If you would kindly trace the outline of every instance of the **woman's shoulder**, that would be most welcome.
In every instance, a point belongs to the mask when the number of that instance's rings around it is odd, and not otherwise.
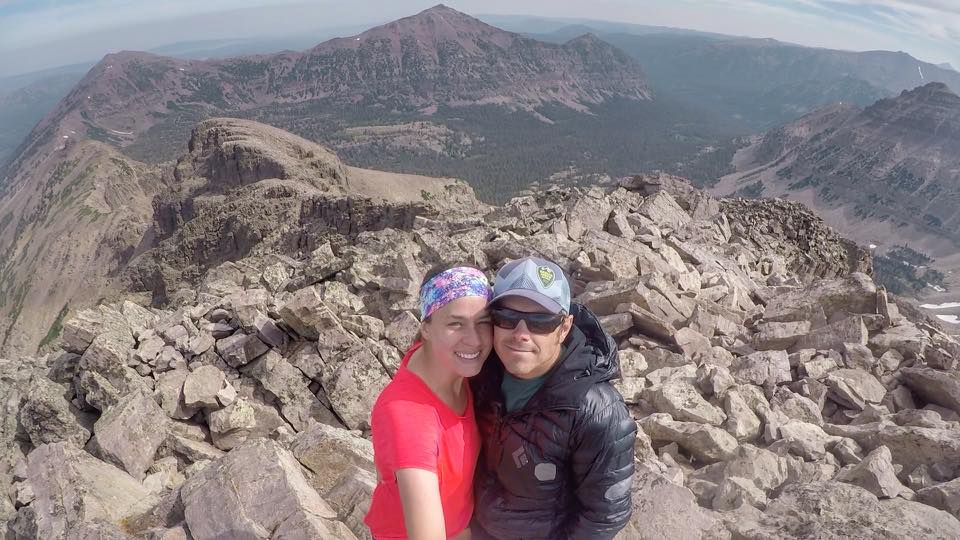
[[[374,413],[389,409],[401,409],[413,414],[435,413],[437,406],[435,397],[417,380],[415,375],[405,368],[401,368],[380,394],[374,405]]]

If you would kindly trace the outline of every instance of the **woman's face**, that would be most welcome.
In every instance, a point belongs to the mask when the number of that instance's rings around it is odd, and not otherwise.
[[[492,324],[487,308],[487,298],[476,296],[468,296],[454,300],[435,311],[430,317],[430,321],[422,324],[421,333],[424,342],[428,344],[432,357],[457,375],[464,377],[471,377],[477,375],[492,349]]]

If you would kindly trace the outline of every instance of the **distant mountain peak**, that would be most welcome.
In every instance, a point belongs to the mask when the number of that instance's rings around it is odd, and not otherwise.
[[[431,44],[442,42],[456,42],[469,51],[475,51],[477,41],[491,42],[503,48],[508,47],[519,35],[489,25],[478,19],[441,4],[439,4],[417,14],[399,19],[371,29],[351,38],[336,39],[330,41],[341,47],[350,40],[356,45],[372,40],[388,39],[398,41],[403,38],[412,38],[422,43]],[[324,47],[324,43],[316,48]]]
[[[931,82],[924,85],[917,87],[912,90],[904,90],[900,95],[920,95],[924,96],[929,95],[947,93],[947,94],[956,95],[944,82]]]
[[[97,65],[103,67],[115,64],[124,64],[133,61],[142,61],[167,60],[169,58],[152,53],[140,51],[123,50],[113,53],[106,54]]]
[[[597,44],[603,43],[601,44],[609,45],[592,32],[587,32],[583,34],[572,39],[567,42],[570,43]]]
[[[453,14],[465,17],[474,18],[464,13],[445,5],[445,4],[440,3],[419,13],[419,15],[428,14]]]
[[[465,13],[458,11],[443,4],[439,4],[416,14],[393,22],[395,23],[407,20],[430,19],[440,21],[451,25],[474,24],[479,24],[490,27],[481,21]]]
[[[891,117],[891,115],[900,116],[906,115],[911,122],[915,122],[921,118],[928,118],[933,126],[948,122],[956,125],[960,128],[960,97],[945,84],[941,82],[931,82],[910,90],[903,90],[899,96],[881,100],[868,108],[867,112],[877,116]]]
[[[582,112],[609,99],[648,100],[652,97],[639,64],[620,50],[590,35],[574,40],[572,46],[537,41],[495,27],[441,4],[416,14],[368,30],[357,35],[329,40],[309,50],[213,60],[177,59],[143,52],[123,51],[106,55],[33,131],[23,144],[23,151],[36,152],[42,146],[50,150],[66,136],[69,140],[86,135],[119,147],[133,147],[138,156],[149,161],[172,158],[173,145],[155,143],[147,133],[159,123],[181,133],[187,124],[178,118],[194,120],[215,114],[283,107],[293,103],[318,102],[313,105],[335,110],[344,104],[368,103],[404,111],[436,111],[439,106],[459,107],[493,105],[530,110],[545,103],[554,103]],[[15,174],[24,163],[17,155],[7,169]]]

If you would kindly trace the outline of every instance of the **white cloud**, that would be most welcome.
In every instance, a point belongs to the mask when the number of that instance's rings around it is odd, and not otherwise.
[[[163,21],[193,15],[269,5],[283,5],[290,0],[206,0],[202,2],[191,0],[142,1],[134,0],[87,0],[82,2],[42,5],[36,9],[24,10],[3,17],[2,22],[4,31],[0,33],[0,50],[23,48],[53,40],[117,27],[141,24],[148,21]]]

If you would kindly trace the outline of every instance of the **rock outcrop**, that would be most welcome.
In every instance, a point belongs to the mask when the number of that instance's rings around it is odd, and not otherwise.
[[[252,121],[217,117],[197,124],[189,141],[189,152],[179,159],[168,189],[154,199],[153,225],[158,235],[154,247],[132,261],[125,275],[134,289],[150,291],[156,303],[164,303],[177,288],[201,278],[206,270],[226,261],[235,261],[257,253],[300,258],[292,263],[273,264],[262,285],[268,290],[303,288],[343,270],[342,260],[317,250],[332,238],[350,239],[363,232],[385,229],[411,229],[416,216],[433,217],[441,211],[472,211],[483,206],[463,182],[412,175],[388,174],[346,166],[328,149],[282,130]],[[287,282],[295,266],[298,270],[298,282]],[[304,261],[302,254],[312,252],[315,256]]]

